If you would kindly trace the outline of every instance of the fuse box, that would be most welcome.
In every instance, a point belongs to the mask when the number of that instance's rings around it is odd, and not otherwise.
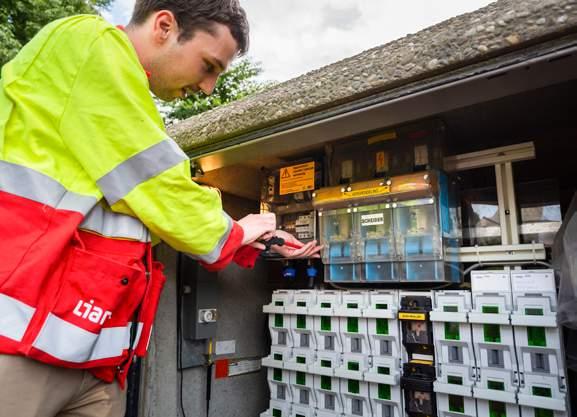
[[[320,240],[324,247],[322,256],[325,267],[325,281],[404,282],[455,282],[461,280],[457,265],[446,253],[446,248],[457,246],[459,233],[456,220],[457,216],[455,201],[451,194],[447,176],[440,171],[426,171],[419,173],[391,178],[385,181],[372,181],[341,187],[320,189],[315,192],[313,203],[317,210],[320,227]]]

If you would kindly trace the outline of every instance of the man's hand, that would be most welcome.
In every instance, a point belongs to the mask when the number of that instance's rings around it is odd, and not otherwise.
[[[271,245],[271,250],[279,254],[285,258],[293,259],[308,258],[320,258],[320,252],[323,246],[317,245],[316,239],[306,244],[305,244],[297,239],[292,235],[282,230],[276,230],[274,235],[283,239],[285,242],[301,248],[293,248],[286,245],[281,246],[275,245]]]
[[[273,236],[276,228],[276,217],[274,213],[266,213],[264,214],[251,214],[237,221],[237,224],[242,228],[244,233],[242,245],[246,245],[250,244],[258,249],[265,249],[264,245],[255,241],[258,239],[267,240]]]

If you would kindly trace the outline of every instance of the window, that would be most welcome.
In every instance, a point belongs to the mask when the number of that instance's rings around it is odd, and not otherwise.
[[[306,329],[306,316],[304,315],[297,315],[297,328],[300,329]]]
[[[286,332],[279,332],[278,335],[278,345],[285,345],[287,344],[286,339]]]
[[[324,331],[331,331],[331,317],[327,316],[321,316],[321,330]]]
[[[274,319],[274,327],[281,328],[283,327],[284,323],[284,319],[282,314],[275,314]]]

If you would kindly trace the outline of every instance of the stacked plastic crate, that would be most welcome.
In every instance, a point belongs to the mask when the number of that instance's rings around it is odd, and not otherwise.
[[[342,344],[339,325],[339,317],[333,312],[340,307],[342,300],[341,291],[318,291],[317,296],[317,304],[309,309],[310,314],[314,315],[314,327],[317,346],[315,361],[310,369],[313,374],[317,403],[317,417],[332,417],[336,415],[340,416],[345,409],[340,394],[340,380],[335,374],[335,370],[339,367],[341,362]]]
[[[399,384],[400,360],[399,326],[396,315],[398,299],[396,291],[298,291],[278,291],[273,294],[272,302],[262,309],[269,314],[269,327],[273,343],[270,355],[263,359],[263,365],[268,367],[268,382],[271,393],[271,406],[261,417],[333,417],[337,416],[356,417],[402,417],[401,393]],[[279,340],[291,345],[278,344]]]
[[[522,417],[563,417],[568,416],[567,390],[565,376],[564,356],[560,331],[556,318],[556,290],[553,270],[513,270],[511,274],[511,284],[513,300],[513,310],[511,317],[515,338],[515,344],[521,378],[518,399]]]
[[[374,417],[399,417],[403,416],[402,407],[400,380],[401,354],[399,328],[397,317],[398,307],[398,293],[394,291],[374,291],[369,294],[369,306],[362,312],[367,322],[371,358],[369,370],[364,374],[364,380],[369,382],[370,400],[372,411]]]
[[[476,401],[473,397],[473,388],[475,381],[475,361],[471,326],[468,321],[468,316],[471,310],[471,293],[467,291],[439,291],[434,293],[434,307],[430,315],[433,326],[437,371],[437,379],[434,383],[434,387],[437,397],[437,411],[439,417],[452,417],[456,414],[468,417],[477,417]]]
[[[519,409],[516,398],[519,385],[519,375],[514,342],[513,329],[510,322],[510,316],[513,307],[509,273],[508,269],[499,271],[472,271],[471,276],[473,309],[469,315],[473,330],[473,340],[475,351],[477,380],[473,390],[474,396],[477,400],[478,416],[484,416],[519,417]]]
[[[290,330],[291,315],[287,311],[287,307],[292,306],[294,293],[291,291],[280,290],[273,293],[271,303],[263,307],[263,311],[268,314],[269,329],[271,336],[271,351],[270,355],[262,360],[262,365],[268,367],[267,375],[268,383],[271,395],[270,406],[268,410],[261,414],[261,417],[289,417],[291,412],[292,404],[292,397],[290,387],[290,371],[285,369],[285,365],[292,356],[292,336]]]
[[[343,350],[341,364],[335,371],[336,376],[340,377],[341,396],[344,404],[344,416],[350,417],[361,416],[372,416],[371,411],[368,382],[363,379],[364,374],[368,371],[370,350],[368,334],[368,321],[363,315],[363,311],[369,306],[369,293],[365,291],[342,291],[342,303],[334,312],[339,318],[341,338],[343,342]]]

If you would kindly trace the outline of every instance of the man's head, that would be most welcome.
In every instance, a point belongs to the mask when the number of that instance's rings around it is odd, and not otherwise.
[[[171,100],[178,97],[184,97],[187,93],[199,91],[210,94],[214,88],[219,74],[224,71],[236,56],[244,54],[248,48],[248,24],[244,10],[240,6],[237,0],[137,0],[131,21],[127,28],[127,32],[145,69],[150,72],[150,87],[153,93],[163,100]]]

